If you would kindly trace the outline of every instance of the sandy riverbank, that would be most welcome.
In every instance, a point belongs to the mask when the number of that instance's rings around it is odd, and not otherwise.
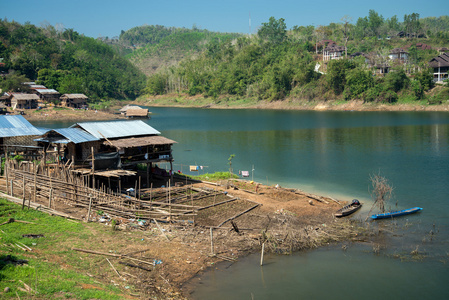
[[[217,109],[263,109],[286,110],[302,110],[325,111],[442,111],[449,112],[449,100],[437,105],[431,105],[421,102],[414,104],[403,104],[365,103],[359,100],[345,101],[305,101],[295,100],[273,101],[260,100],[260,101],[237,101],[214,100],[209,98],[197,97],[185,97],[167,96],[160,96],[140,98],[132,103],[145,106],[180,107],[191,107]]]

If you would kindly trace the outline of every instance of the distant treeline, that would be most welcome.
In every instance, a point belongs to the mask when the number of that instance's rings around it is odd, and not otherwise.
[[[348,17],[343,17],[341,23],[332,23],[327,26],[295,26],[290,31],[286,29],[285,20],[272,18],[261,26],[256,35],[250,36],[241,36],[232,40],[210,40],[200,54],[183,59],[178,65],[160,69],[157,73],[149,76],[145,92],[154,95],[170,93],[185,93],[219,99],[228,96],[276,100],[290,97],[309,100],[316,99],[362,99],[366,101],[377,101],[394,102],[402,98],[409,100],[419,100],[425,97],[425,92],[433,87],[432,75],[427,63],[431,59],[439,54],[434,48],[441,46],[449,47],[449,17],[429,18],[420,19],[417,13],[405,15],[402,23],[396,16],[386,19],[373,10],[369,10],[369,16],[358,19],[354,25]],[[374,76],[373,71],[365,62],[365,58],[332,60],[323,68],[323,62],[318,54],[324,47],[320,42],[324,40],[332,40],[341,46],[347,46],[348,54],[359,52],[371,53],[385,62],[391,50],[398,47],[408,46],[409,58],[405,65],[390,61],[391,72],[384,76]],[[432,46],[433,50],[420,50],[415,45],[420,42]],[[321,65],[319,69],[317,63]]]
[[[100,41],[80,35],[72,29],[58,30],[50,25],[39,27],[27,23],[23,25],[18,23],[0,19],[0,57],[4,65],[1,70],[9,75],[0,77],[0,87],[5,91],[18,91],[24,88],[19,84],[24,81],[34,81],[49,88],[55,89],[62,93],[85,93],[91,100],[106,99],[133,99],[140,95],[145,84],[145,75],[126,59],[122,57],[112,48]]]

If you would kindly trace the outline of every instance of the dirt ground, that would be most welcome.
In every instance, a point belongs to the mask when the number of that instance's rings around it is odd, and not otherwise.
[[[341,220],[337,219],[332,215],[344,204],[331,199],[308,194],[301,191],[241,181],[215,183],[200,182],[192,184],[193,188],[217,192],[222,191],[225,198],[239,197],[237,201],[199,212],[195,217],[194,224],[175,224],[147,222],[143,227],[127,221],[119,222],[117,233],[113,236],[106,236],[93,232],[99,241],[89,242],[91,251],[104,251],[104,245],[120,254],[137,253],[134,257],[142,260],[162,262],[153,266],[131,262],[135,266],[123,265],[117,261],[112,261],[127,280],[126,285],[134,285],[132,292],[123,290],[135,299],[147,299],[152,296],[161,299],[183,299],[189,297],[189,291],[184,285],[193,277],[223,261],[233,262],[250,253],[260,251],[262,243],[265,243],[265,252],[286,253],[306,248],[313,248],[337,240],[328,238],[336,232],[343,239],[357,235],[354,231],[344,234],[346,226]],[[55,201],[55,210],[60,211],[86,221],[87,209]],[[91,274],[101,282],[121,282],[115,273],[107,271],[96,273]],[[234,219],[233,222],[239,232],[228,221],[219,228],[215,228],[221,223],[232,216],[256,205],[260,206]],[[213,232],[214,246],[211,250],[210,227],[214,227]],[[138,242],[124,244],[123,241],[133,236]],[[94,214],[93,221],[101,222],[101,217]],[[49,200],[41,199],[40,204],[47,205]],[[214,203],[224,200],[213,197]],[[143,267],[150,270],[138,269],[135,265]],[[111,222],[103,222],[107,226],[111,226]]]

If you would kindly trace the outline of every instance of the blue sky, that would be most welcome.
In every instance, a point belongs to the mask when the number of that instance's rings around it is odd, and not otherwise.
[[[305,1],[301,0],[280,0],[276,1],[260,0],[227,0],[223,1],[187,0],[130,0],[126,1],[120,0],[75,0],[71,1],[63,0],[0,0],[0,18],[23,23],[27,22],[39,26],[46,22],[52,25],[61,24],[66,28],[72,28],[76,31],[90,37],[108,36],[109,37],[118,36],[122,30],[127,30],[133,27],[144,25],[159,25],[190,28],[195,27],[212,31],[249,33],[249,17],[251,13],[251,33],[256,33],[259,26],[272,16],[277,19],[284,18],[288,29],[296,25],[326,25],[332,22],[341,22],[341,18],[347,15],[352,17],[354,24],[359,17],[368,16],[369,9],[373,9],[386,18],[396,15],[402,22],[404,14],[419,13],[421,17],[448,15],[449,9],[446,0],[438,0],[429,2],[416,0],[380,0],[376,1],[332,0]]]

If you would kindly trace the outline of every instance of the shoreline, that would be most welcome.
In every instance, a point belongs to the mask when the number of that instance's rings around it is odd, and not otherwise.
[[[311,101],[289,100],[269,101],[265,100],[257,101],[230,101],[216,100],[200,97],[195,97],[157,96],[137,99],[130,102],[137,105],[159,107],[176,107],[214,109],[261,109],[284,110],[322,111],[434,111],[449,112],[449,100],[442,104],[431,105],[420,102],[415,104],[403,103],[388,104],[382,103],[364,103],[360,100],[343,101],[345,102],[331,100],[327,101]]]

